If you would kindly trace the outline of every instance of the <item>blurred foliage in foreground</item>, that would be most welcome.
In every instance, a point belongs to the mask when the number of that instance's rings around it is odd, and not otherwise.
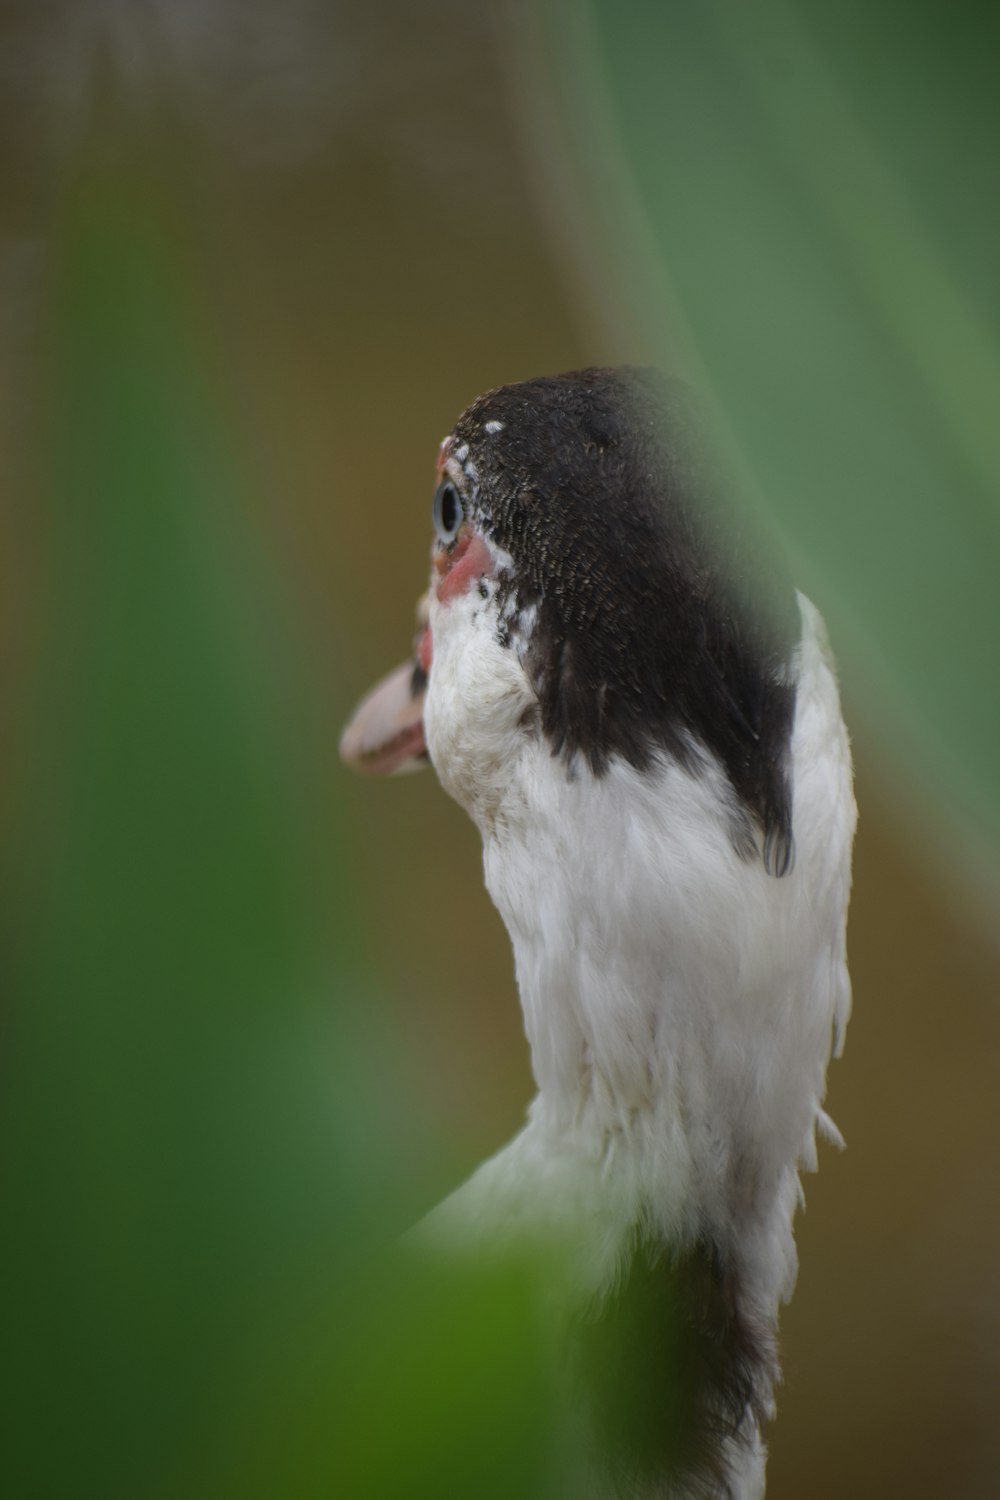
[[[546,65],[536,72],[534,140],[558,202],[568,172],[577,182],[588,234],[603,246],[606,286],[667,364],[681,362],[716,403],[719,429],[747,483],[795,551],[797,577],[821,602],[853,697],[896,780],[956,843],[995,860],[1000,848],[1000,696],[995,665],[1000,524],[1000,211],[996,161],[1000,114],[994,62],[1000,51],[1000,11],[985,6],[776,0],[750,6],[731,0],[670,4],[602,0],[550,0],[541,32]]]
[[[1,1491],[41,1496],[556,1495],[563,1460],[529,1268],[484,1268],[482,1277],[410,1282],[372,1251],[410,1219],[416,1202],[391,1114],[405,1099],[389,1037],[372,1033],[338,804],[347,787],[310,759],[319,742],[297,675],[300,648],[252,523],[252,488],[229,439],[205,314],[186,275],[187,190],[135,118],[119,116],[89,154],[68,164],[45,284],[46,351],[33,406],[43,635],[32,685],[13,716],[2,874],[4,994],[0,1177],[3,1308]],[[582,39],[565,7],[555,13],[567,115],[591,165],[611,164],[600,212],[616,236],[609,252],[627,281],[634,223],[616,196],[627,181],[695,354],[758,487],[799,549],[803,578],[829,614],[855,699],[864,699],[894,762],[932,762],[940,803],[995,827],[996,376],[998,223],[994,14],[888,9],[595,3]],[[639,313],[654,327],[657,290],[637,274]],[[934,1440],[951,1473],[957,1448]]]
[[[60,1496],[393,1494],[530,1495],[541,1434],[550,1431],[530,1355],[530,1296],[524,1275],[507,1267],[439,1285],[372,1260],[373,1247],[406,1222],[405,1163],[382,1148],[384,1123],[397,1090],[390,1045],[367,1034],[354,949],[346,849],[333,820],[315,817],[332,793],[327,766],[313,766],[286,620],[247,526],[247,486],[222,438],[223,424],[198,338],[176,197],[149,183],[150,141],[141,154],[121,120],[92,144],[68,187],[51,276],[36,448],[49,567],[40,581],[49,601],[38,672],[18,720],[11,828],[3,850],[6,1071],[2,1139],[3,1432],[0,1487],[6,1495]]]

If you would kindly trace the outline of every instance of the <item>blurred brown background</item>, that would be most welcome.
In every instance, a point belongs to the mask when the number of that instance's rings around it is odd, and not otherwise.
[[[519,1126],[531,1087],[507,939],[480,883],[478,837],[429,774],[384,784],[350,780],[336,761],[337,733],[358,695],[409,650],[415,599],[424,586],[435,448],[461,408],[487,386],[585,364],[660,356],[640,320],[618,321],[615,289],[600,306],[585,294],[577,250],[559,244],[519,113],[510,21],[492,6],[434,0],[424,4],[197,3],[28,5],[7,0],[0,13],[0,322],[5,438],[0,470],[13,500],[5,526],[3,678],[11,695],[24,691],[46,636],[52,542],[32,505],[30,442],[52,283],[52,259],[79,147],[104,91],[133,112],[143,169],[173,203],[195,345],[250,496],[244,517],[290,619],[313,744],[340,821],[315,808],[316,839],[338,838],[349,879],[355,939],[387,1046],[399,1060],[399,1093],[388,1109],[388,1139],[412,1153],[416,1204],[429,1204]],[[919,799],[899,792],[896,760],[908,751],[858,712],[858,684],[842,684],[857,749],[860,826],[849,942],[856,1002],[844,1059],[831,1070],[828,1106],[849,1144],[845,1155],[825,1147],[798,1229],[802,1274],[784,1323],[785,1381],[771,1447],[769,1497],[994,1496],[1000,1467],[1000,1179],[996,1167],[999,1034],[996,933],[957,852],[941,850]]]

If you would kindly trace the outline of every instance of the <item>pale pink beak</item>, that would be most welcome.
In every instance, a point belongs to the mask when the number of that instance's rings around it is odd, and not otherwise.
[[[343,732],[339,747],[342,760],[354,769],[363,773],[384,775],[421,768],[427,761],[422,715],[426,675],[419,661],[410,660],[382,679],[359,704]]]
[[[358,705],[342,734],[339,749],[342,760],[354,769],[367,774],[385,775],[422,768],[428,761],[423,725],[423,705],[432,653],[428,598],[426,594],[417,603],[418,632],[414,657],[380,680]]]

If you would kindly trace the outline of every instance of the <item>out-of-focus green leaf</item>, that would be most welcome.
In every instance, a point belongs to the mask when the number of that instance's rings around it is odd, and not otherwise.
[[[276,666],[288,649],[276,586],[249,530],[246,487],[227,445],[199,337],[177,200],[155,183],[156,151],[137,158],[127,117],[75,167],[49,272],[46,366],[39,379],[38,488],[49,609],[37,683],[18,717],[14,823],[2,853],[4,932],[4,1087],[0,1154],[3,1426],[0,1490],[14,1496],[186,1494],[240,1386],[237,1377],[310,1288],[325,1288],[344,1249],[393,1215],[391,1177],[372,1100],[392,1085],[385,1067],[372,1068],[356,1012],[349,884],[332,819],[321,824],[331,858],[319,858],[311,827],[331,788],[298,747],[309,738],[301,686]]]
[[[536,1267],[427,1266],[383,1249],[413,1210],[404,1142],[393,1117],[407,1107],[373,998],[361,987],[348,851],[328,804],[347,784],[308,751],[316,741],[277,583],[254,532],[252,497],[229,441],[212,381],[177,172],[131,114],[112,111],[70,178],[48,285],[46,365],[39,382],[38,464],[50,603],[38,680],[20,715],[13,834],[3,852],[5,1073],[0,1161],[2,1317],[0,1491],[40,1497],[249,1496],[549,1496],[556,1432],[550,1359],[539,1339]]]
[[[504,1500],[511,1495],[547,1500],[559,1492],[557,1388],[537,1266],[528,1261],[475,1264],[471,1256],[436,1264],[402,1252],[356,1265],[340,1281],[330,1281],[326,1296],[291,1340],[273,1347],[246,1384],[250,1420],[230,1431],[205,1493],[245,1497],[350,1495],[353,1500],[386,1500],[396,1495],[457,1500],[473,1495]]]
[[[1000,203],[994,167],[1000,105],[991,63],[1000,41],[996,14],[980,7],[823,5],[811,0],[749,7],[727,0],[665,5],[588,0],[550,7],[549,50],[597,234],[653,329],[660,326],[664,359],[675,364],[680,339],[714,402],[729,449],[791,542],[802,584],[817,596],[829,619],[853,699],[863,707],[897,779],[934,792],[939,812],[978,837],[1000,836],[1000,696],[994,691],[1000,498]]]

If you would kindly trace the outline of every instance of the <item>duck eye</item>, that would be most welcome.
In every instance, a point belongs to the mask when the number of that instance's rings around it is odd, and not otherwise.
[[[464,519],[464,512],[462,502],[458,492],[453,483],[446,481],[439,485],[434,495],[433,508],[433,521],[436,533],[440,542],[445,545],[452,543],[456,537]]]

